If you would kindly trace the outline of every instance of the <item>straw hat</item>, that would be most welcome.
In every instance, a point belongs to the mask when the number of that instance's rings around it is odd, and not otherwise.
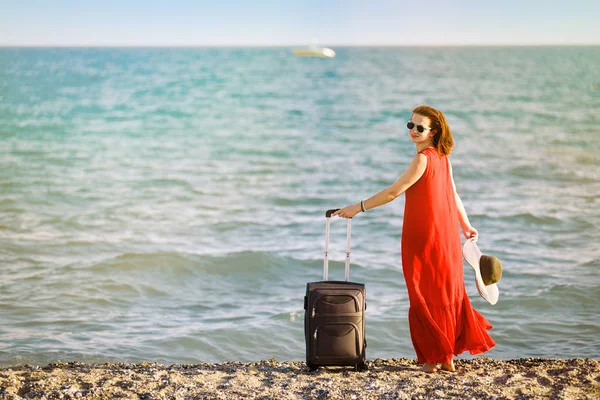
[[[476,238],[471,238],[466,241],[463,247],[463,256],[467,263],[475,270],[475,281],[477,289],[481,297],[493,305],[497,303],[499,296],[499,290],[496,284],[501,278],[502,274],[502,265],[499,259],[495,257],[482,254],[476,243]]]

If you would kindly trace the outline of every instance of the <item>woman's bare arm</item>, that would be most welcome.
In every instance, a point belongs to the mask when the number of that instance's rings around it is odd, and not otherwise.
[[[372,209],[388,203],[394,200],[420,179],[426,169],[427,163],[427,157],[423,154],[416,154],[404,173],[389,187],[372,196],[363,202],[366,209]],[[359,203],[351,205],[339,210],[333,214],[345,218],[351,218],[361,211],[361,206]]]
[[[463,203],[456,189],[455,183],[453,177],[452,167],[449,158],[448,161],[449,168],[452,184],[453,189],[457,207],[459,221],[464,235],[467,239],[478,235],[477,230],[473,227],[471,225]]]

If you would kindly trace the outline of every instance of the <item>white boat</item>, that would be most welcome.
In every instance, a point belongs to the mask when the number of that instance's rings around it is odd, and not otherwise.
[[[304,48],[296,48],[292,50],[293,54],[299,57],[314,57],[331,58],[335,57],[335,51],[329,48],[321,47],[314,44]]]

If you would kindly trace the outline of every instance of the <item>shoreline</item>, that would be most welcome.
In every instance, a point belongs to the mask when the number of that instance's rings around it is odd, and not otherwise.
[[[355,373],[351,368],[339,367],[322,368],[310,373],[303,362],[280,362],[273,359],[253,363],[239,362],[164,365],[144,362],[137,364],[115,363],[93,364],[75,362],[53,363],[43,367],[28,365],[0,368],[0,399],[34,398],[39,399],[236,399],[244,398],[261,399],[391,399],[476,398],[494,399],[517,398],[524,399],[535,398],[600,399],[600,362],[590,358],[563,359],[531,358],[499,360],[484,357],[468,360],[455,360],[457,372],[440,371],[429,374],[422,371],[416,360],[401,358],[368,360],[369,370]]]

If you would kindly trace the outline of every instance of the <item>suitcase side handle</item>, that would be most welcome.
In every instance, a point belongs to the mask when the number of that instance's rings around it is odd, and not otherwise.
[[[323,280],[326,281],[328,280],[328,252],[330,233],[330,225],[331,215],[339,209],[331,209],[326,211],[326,227],[325,250]],[[345,272],[345,279],[347,282],[350,281],[350,253],[351,223],[352,219],[349,217],[347,224],[347,238],[346,249]]]

